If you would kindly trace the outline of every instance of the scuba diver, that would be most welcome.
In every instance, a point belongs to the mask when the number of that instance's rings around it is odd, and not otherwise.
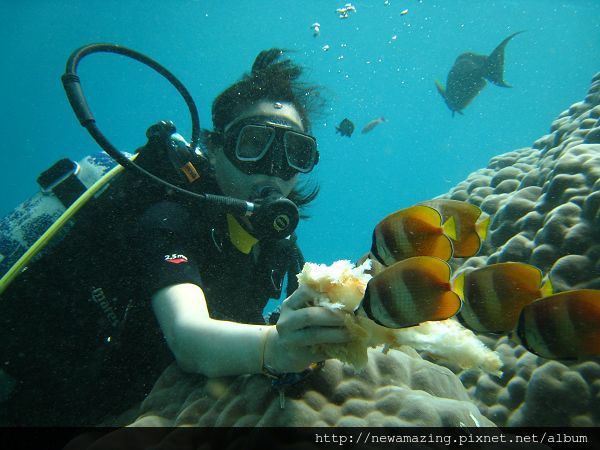
[[[31,262],[3,292],[0,299],[0,424],[22,426],[94,426],[141,403],[165,368],[175,360],[182,370],[211,377],[261,373],[276,379],[288,374],[298,373],[327,358],[315,350],[314,344],[349,342],[341,313],[311,306],[316,293],[305,287],[298,288],[296,277],[304,263],[294,232],[276,237],[262,231],[263,224],[242,214],[225,213],[208,203],[200,204],[138,177],[122,176],[81,210],[67,237],[52,245],[44,254]],[[207,157],[195,189],[199,192],[231,197],[257,203],[282,199],[302,208],[315,198],[319,188],[300,181],[301,176],[312,171],[319,157],[315,138],[310,135],[310,116],[320,109],[318,88],[299,81],[303,69],[285,56],[283,49],[269,49],[258,54],[251,71],[216,97],[212,106],[213,130],[201,133]],[[265,323],[261,313],[269,298],[279,298],[287,275],[287,290],[275,325]],[[162,155],[144,155],[143,150],[138,159],[144,157],[168,178],[174,164]]]

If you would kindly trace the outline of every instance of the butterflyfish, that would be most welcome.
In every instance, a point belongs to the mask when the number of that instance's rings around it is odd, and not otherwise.
[[[456,227],[456,238],[453,242],[453,257],[468,257],[476,255],[479,251],[483,241],[485,241],[490,222],[490,216],[478,221],[482,213],[481,209],[474,205],[466,202],[449,199],[435,199],[421,203],[423,205],[429,206],[439,211],[445,222],[453,217]]]
[[[370,121],[362,128],[361,133],[361,134],[365,134],[371,131],[377,126],[381,123],[385,122],[387,120],[383,117],[379,117]]]
[[[486,85],[486,79],[500,87],[512,87],[504,81],[504,69],[505,47],[512,38],[524,31],[520,31],[509,36],[498,45],[489,56],[472,53],[464,53],[458,56],[447,76],[446,88],[436,79],[435,83],[438,91],[451,111],[453,116],[455,112],[462,114],[462,110],[467,107]]]
[[[383,264],[388,266],[398,261],[415,256],[433,256],[446,261],[452,257],[453,251],[451,239],[456,238],[456,228],[452,217],[442,224],[442,216],[436,209],[422,205],[417,205],[394,212],[383,219],[374,229],[371,250],[371,254]]]
[[[357,314],[363,314],[378,324],[388,328],[401,328],[415,326],[423,322],[430,321],[445,320],[455,315],[461,309],[461,301],[458,295],[451,290],[450,279],[451,270],[449,265],[441,259],[425,256],[411,258],[395,263],[376,275],[368,282],[364,297],[357,309]]]
[[[457,318],[467,327],[477,332],[500,333],[506,333],[514,330],[518,324],[519,315],[525,306],[542,297],[552,294],[552,285],[549,279],[543,282],[543,273],[537,268],[528,264],[517,262],[505,262],[491,265],[476,269],[468,273],[463,272],[453,280],[453,289],[465,303]]]
[[[516,332],[516,336],[522,345],[531,352],[548,359],[574,359],[583,357],[600,356],[600,290],[586,289],[561,292],[538,300],[526,306],[521,313]]]

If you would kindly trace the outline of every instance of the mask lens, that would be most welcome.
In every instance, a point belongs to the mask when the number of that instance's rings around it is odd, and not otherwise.
[[[257,161],[264,157],[274,137],[275,131],[272,129],[264,126],[256,125],[247,125],[242,128],[239,134],[236,147],[236,157],[241,161]]]
[[[284,142],[288,163],[292,168],[302,172],[308,172],[312,170],[316,162],[317,149],[316,148],[316,141],[311,137],[290,131],[284,133]]]

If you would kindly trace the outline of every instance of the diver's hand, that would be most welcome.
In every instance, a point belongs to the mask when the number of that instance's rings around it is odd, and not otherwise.
[[[344,314],[340,311],[334,311],[318,306],[311,306],[314,302],[317,292],[306,286],[300,286],[294,293],[283,302],[279,319],[275,328],[270,330],[265,347],[264,362],[272,369],[279,373],[292,372],[299,372],[305,369],[312,363],[328,359],[325,355],[315,350],[315,344],[345,343],[350,341],[350,335],[344,325]]]

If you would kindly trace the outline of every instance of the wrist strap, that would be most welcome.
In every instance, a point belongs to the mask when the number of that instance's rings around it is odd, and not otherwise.
[[[263,363],[262,371],[263,375],[264,375],[274,380],[279,380],[286,375],[283,373],[278,372],[268,365],[264,364]]]

